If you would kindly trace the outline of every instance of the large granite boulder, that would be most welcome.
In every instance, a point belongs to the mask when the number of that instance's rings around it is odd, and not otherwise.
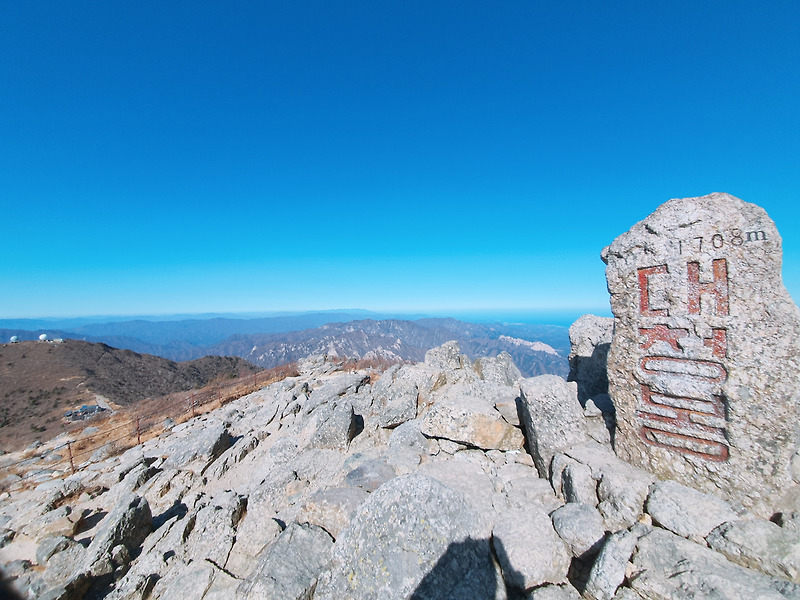
[[[418,598],[494,597],[496,575],[488,539],[480,539],[477,535],[482,525],[480,517],[460,493],[429,477],[418,475],[409,475],[396,478],[381,487],[365,501],[335,544],[331,571],[320,579],[315,595],[315,599],[368,598],[408,598],[413,594]]]
[[[677,480],[705,491],[718,492],[766,516],[792,483],[790,462],[798,446],[797,422],[800,415],[800,313],[784,287],[781,276],[781,238],[764,209],[719,192],[705,197],[669,200],[602,251],[615,321],[613,342],[608,358],[609,388],[617,411],[616,452],[625,460],[648,469],[661,478]]]

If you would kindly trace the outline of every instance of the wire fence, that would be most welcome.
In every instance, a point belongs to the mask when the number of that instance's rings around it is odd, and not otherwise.
[[[298,374],[295,363],[290,364],[224,381],[219,380],[201,389],[176,393],[156,399],[146,399],[106,416],[98,416],[78,422],[83,426],[82,432],[72,431],[67,433],[65,441],[53,447],[47,444],[41,448],[25,451],[23,457],[7,464],[0,461],[0,492],[10,493],[24,489],[31,484],[35,484],[73,474],[93,463],[122,452],[161,434],[165,429],[220,407],[234,400],[258,390],[272,383]],[[85,434],[87,428],[91,428],[91,433]]]

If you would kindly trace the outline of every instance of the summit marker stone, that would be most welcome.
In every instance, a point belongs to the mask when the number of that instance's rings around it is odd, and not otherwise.
[[[617,427],[614,447],[619,456],[660,476],[706,491],[719,493],[760,513],[769,514],[792,484],[791,460],[798,447],[798,418],[800,414],[800,313],[785,288],[781,279],[782,243],[776,227],[763,209],[727,194],[717,193],[702,197],[669,200],[602,251],[615,322],[614,335],[608,359],[609,391],[616,407]]]

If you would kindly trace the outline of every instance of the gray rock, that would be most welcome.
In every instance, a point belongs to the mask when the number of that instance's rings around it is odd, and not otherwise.
[[[76,518],[70,518],[72,512],[70,507],[65,505],[49,511],[42,515],[35,518],[26,526],[21,529],[21,533],[32,538],[37,542],[49,537],[62,536],[72,536],[76,527]]]
[[[497,470],[497,477],[502,484],[502,491],[509,509],[517,508],[538,507],[549,513],[562,505],[554,493],[548,481],[538,477],[538,473],[534,467],[516,463],[503,466]]]
[[[260,557],[256,569],[238,588],[236,597],[252,600],[267,598],[298,600],[309,598],[317,582],[317,578],[329,561],[333,544],[331,537],[322,529],[313,525],[302,525],[291,522],[276,541],[268,547]]]
[[[152,594],[160,600],[184,600],[188,598],[204,599],[208,597],[207,593],[211,588],[215,578],[219,574],[224,574],[217,566],[207,560],[196,560],[188,564],[176,569],[172,576],[157,583]]]
[[[630,527],[640,518],[644,510],[644,504],[649,493],[652,477],[644,474],[639,470],[629,469],[618,471],[609,469],[604,471],[598,486],[599,510],[609,531],[616,531]]]
[[[423,464],[417,472],[418,475],[432,477],[452,490],[459,492],[479,517],[481,526],[478,530],[473,527],[473,534],[478,537],[488,539],[491,533],[496,515],[494,503],[495,497],[495,487],[492,477],[486,473],[479,463],[465,459],[458,458],[454,459],[431,461]]]
[[[343,598],[381,598],[387,600],[412,597],[419,598],[493,598],[497,583],[488,540],[481,540],[474,535],[483,526],[479,516],[460,493],[429,477],[418,475],[409,475],[396,478],[381,487],[361,506],[349,527],[343,531],[335,546],[331,571],[319,582],[314,598],[318,600],[339,600]]]
[[[347,394],[357,392],[361,386],[368,382],[368,376],[363,373],[346,373],[339,372],[325,378],[321,386],[312,390],[310,395],[304,406],[304,411],[307,415],[323,404],[334,403]]]
[[[505,386],[514,386],[518,380],[522,378],[522,374],[513,361],[513,359],[508,352],[502,351],[495,357],[480,357],[475,360],[473,367],[483,381],[494,383]]]
[[[724,523],[715,529],[707,538],[709,546],[737,564],[760,571],[775,577],[788,579],[800,584],[800,535],[782,528],[772,522],[759,520],[743,520]]]
[[[39,595],[37,600],[82,600],[90,584],[90,579],[88,575],[84,573],[80,573],[72,578],[67,582],[62,585],[52,588],[46,592]]]
[[[330,405],[319,410],[328,409],[316,416],[321,422],[310,442],[310,447],[345,450],[357,434],[363,429],[363,418],[355,414],[352,404],[347,401],[341,401],[334,406]]]
[[[667,600],[683,600],[688,597],[722,600],[740,600],[744,598],[757,598],[761,600],[783,600],[800,597],[800,587],[734,564],[718,553],[657,527],[639,540],[637,551],[633,557],[634,572],[629,585],[644,598],[657,598]]]
[[[580,558],[585,558],[599,552],[605,540],[606,533],[602,517],[596,508],[589,505],[577,503],[568,503],[553,512],[551,516],[554,529],[561,539],[565,542],[573,556]]]
[[[607,356],[611,345],[614,322],[613,318],[595,316],[590,314],[582,316],[570,326],[569,333],[571,348],[569,359],[570,370],[567,380],[576,382],[578,389],[578,398],[582,405],[589,399],[600,394],[608,393]]]
[[[611,433],[614,429],[615,420],[613,410],[609,413],[604,413],[596,403],[596,399],[599,403],[601,398],[609,398],[606,394],[587,399],[584,406],[584,414],[586,421],[587,433],[590,438],[602,444],[611,446]]]
[[[509,424],[495,408],[483,398],[472,396],[461,396],[453,398],[444,398],[434,404],[422,420],[421,432],[428,437],[442,438],[486,450],[495,449],[506,451],[522,449],[524,441],[521,431]]]
[[[647,500],[646,509],[655,523],[672,532],[700,543],[712,530],[725,521],[735,520],[739,517],[726,502],[711,494],[706,494],[672,481],[661,481],[654,485]]]
[[[798,444],[796,425],[800,417],[800,314],[781,280],[781,237],[763,209],[723,193],[701,197],[670,200],[602,251],[616,326],[608,363],[610,393],[618,410],[615,449],[621,457],[656,474],[660,479],[673,479],[741,504],[767,517],[791,482],[790,464]]]
[[[247,512],[241,520],[237,529],[236,540],[228,556],[225,569],[236,576],[242,578],[247,576],[255,567],[257,563],[257,558],[267,546],[275,540],[282,532],[282,528],[274,518],[275,513],[269,503],[256,503],[249,498]]]
[[[386,461],[395,471],[398,476],[415,472],[421,462],[422,457],[420,453],[410,448],[398,447],[389,448],[386,454]]]
[[[295,436],[288,436],[275,441],[269,449],[270,458],[276,463],[287,463],[293,460],[299,453],[298,441]]]
[[[106,596],[106,600],[141,600],[151,597],[151,593],[158,579],[156,575],[152,574],[148,575],[136,574],[129,573],[117,582],[113,590]]]
[[[526,600],[581,600],[580,594],[575,588],[570,585],[546,585],[532,591],[526,598]]]
[[[41,540],[36,551],[36,560],[38,565],[45,565],[52,556],[69,548],[76,544],[72,539],[62,536],[56,536]]]
[[[782,528],[800,535],[800,512],[794,511],[779,513],[775,522]]]
[[[67,587],[75,587],[77,583],[88,586],[89,578],[85,565],[87,557],[87,550],[79,544],[74,544],[59,552],[52,555],[47,562],[47,567],[42,576],[42,582],[46,589],[55,589]],[[74,580],[77,576],[83,576],[80,580],[68,586],[69,582]]]
[[[414,419],[400,425],[393,430],[388,442],[389,448],[402,447],[409,448],[421,454],[427,454],[429,447],[428,439],[422,434],[421,429],[422,419]]]
[[[194,516],[194,526],[186,542],[186,556],[194,560],[206,559],[220,567],[224,567],[236,538],[236,528],[246,506],[244,498],[231,491],[226,491],[217,494],[211,498],[203,498]]]
[[[130,550],[137,550],[152,529],[152,518],[149,506],[145,499],[134,494],[130,494],[123,497],[102,520],[95,535],[87,549],[87,556],[86,569],[95,576],[109,574],[114,567],[111,561],[111,553],[113,548],[119,545],[124,545]]]
[[[564,543],[557,534],[547,513],[539,509],[519,509],[503,514],[496,524],[492,532],[492,543],[506,582],[511,586],[524,591],[548,583],[556,584],[565,582],[569,568],[571,556]]]
[[[592,568],[584,590],[584,596],[592,600],[611,600],[616,593],[618,587],[623,583],[626,573],[628,562],[635,548],[637,540],[637,534],[629,530],[623,530],[610,535],[603,546]]]
[[[395,377],[399,370],[400,366],[395,366],[386,371],[373,387],[374,409],[377,415],[377,423],[380,427],[391,428],[399,425],[416,417],[418,392],[417,384],[414,380],[401,376]]]
[[[569,503],[581,503],[594,507],[598,505],[597,487],[597,483],[594,479],[590,468],[583,464],[577,462],[573,462],[566,465],[562,474],[562,489],[565,500]]]
[[[207,478],[212,480],[218,479],[223,475],[234,465],[238,463],[254,449],[255,449],[259,442],[257,437],[248,433],[240,438],[231,446],[226,450],[211,464],[206,473]]]
[[[334,540],[338,538],[341,531],[349,525],[358,507],[368,498],[368,494],[364,489],[356,488],[333,488],[316,492],[307,500],[303,504],[297,516],[297,523],[308,523],[323,528]]]
[[[471,366],[469,359],[464,355],[461,354],[458,342],[454,341],[449,341],[439,347],[428,350],[425,354],[424,365],[446,371],[453,371],[467,368]]]
[[[171,436],[162,455],[166,456],[164,463],[165,468],[173,467],[183,469],[190,469],[197,473],[202,473],[206,467],[231,446],[231,437],[224,423],[216,421],[202,427],[202,433],[194,428],[184,430]]]
[[[521,394],[520,410],[523,428],[529,449],[541,477],[549,478],[551,460],[556,453],[576,444],[585,442],[588,438],[582,409],[577,399],[577,387],[575,383],[568,383],[558,376],[552,375],[543,375],[535,378],[523,379],[520,384]]]
[[[644,470],[632,467],[619,459],[605,446],[592,442],[568,448],[563,458],[555,457],[553,462],[552,477],[554,489],[561,485],[559,469],[563,470],[570,460],[585,464],[591,469],[593,478],[599,481],[597,492],[600,501],[598,508],[603,516],[608,530],[615,531],[629,527],[634,524],[642,513],[644,503],[655,477]]]
[[[356,468],[349,472],[345,477],[345,481],[351,486],[363,489],[367,492],[373,492],[386,482],[396,476],[394,469],[383,461],[376,459],[371,459],[363,462]]]

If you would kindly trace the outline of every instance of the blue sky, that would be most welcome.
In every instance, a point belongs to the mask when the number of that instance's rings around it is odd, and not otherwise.
[[[295,2],[21,2],[4,5],[0,29],[0,199],[3,228],[0,317],[21,317],[361,308],[376,310],[564,309],[609,311],[600,250],[667,199],[724,191],[765,207],[784,237],[784,281],[796,301],[800,293],[800,2],[705,2],[343,2],[299,0]]]

